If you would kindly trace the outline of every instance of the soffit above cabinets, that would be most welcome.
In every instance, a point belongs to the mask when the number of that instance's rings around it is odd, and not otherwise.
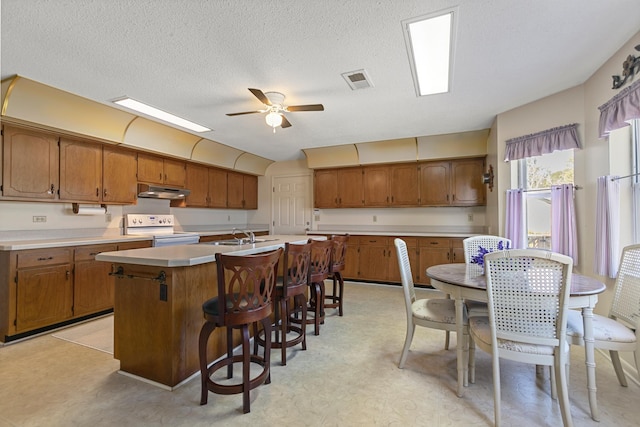
[[[387,163],[394,163],[454,158],[483,156],[487,155],[487,141],[490,129],[484,129],[476,131],[410,138],[341,145],[303,150],[307,159],[307,166],[311,169],[317,169]]]
[[[0,114],[3,121],[51,130],[70,135],[89,138],[142,150],[258,175],[264,175],[266,169],[273,161],[160,123],[155,121],[66,92],[20,76],[16,76],[2,81],[2,108]]]

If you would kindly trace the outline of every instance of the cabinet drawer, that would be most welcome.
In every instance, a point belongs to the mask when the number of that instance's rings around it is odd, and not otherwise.
[[[106,245],[84,246],[75,249],[75,262],[79,261],[94,260],[96,255],[102,252],[115,251],[117,250],[116,244],[108,244]]]
[[[60,264],[67,263],[71,263],[72,259],[72,248],[53,248],[55,249],[21,251],[17,253],[17,268],[24,268],[40,266]]]
[[[463,240],[465,239],[459,238],[452,238],[451,241],[451,247],[454,248],[463,248]]]
[[[432,248],[450,248],[450,238],[420,238],[420,247],[427,248],[431,247]]]
[[[132,242],[118,243],[117,248],[117,250],[124,250],[133,249],[146,248],[151,247],[152,244],[151,241],[136,241]]]
[[[388,245],[389,239],[388,237],[382,236],[360,236],[360,245],[384,245],[384,246]]]

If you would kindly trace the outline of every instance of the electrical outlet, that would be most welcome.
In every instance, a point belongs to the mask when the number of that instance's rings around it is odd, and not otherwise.
[[[230,223],[231,219],[230,215],[228,215],[228,216],[228,220]]]
[[[373,215],[373,222],[377,222],[377,216],[375,215]]]
[[[320,216],[321,215],[318,214],[314,215],[314,221],[320,221]]]
[[[47,217],[45,216],[33,216],[33,222],[36,223],[44,223],[47,221]]]
[[[474,214],[470,213],[468,215],[468,222],[473,222],[473,215]]]
[[[105,216],[105,222],[109,223],[110,221],[111,223],[112,218],[112,214],[110,213],[106,213]]]

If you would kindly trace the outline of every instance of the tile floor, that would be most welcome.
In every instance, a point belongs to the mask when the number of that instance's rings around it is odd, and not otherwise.
[[[119,363],[109,354],[46,335],[0,348],[0,427],[59,426],[206,426],[216,425],[251,426],[273,425],[288,426],[493,426],[493,400],[490,357],[477,351],[477,378],[462,398],[456,397],[456,371],[455,348],[443,350],[444,332],[418,328],[404,370],[397,369],[397,363],[404,340],[406,320],[401,287],[346,283],[345,317],[328,316],[319,336],[308,335],[308,351],[289,350],[287,367],[281,366],[279,350],[274,350],[272,360],[272,382],[251,392],[251,414],[242,414],[242,395],[225,396],[210,394],[208,406],[199,406],[200,383],[197,377],[172,393],[117,373]],[[597,352],[598,395],[601,414],[600,423],[591,420],[587,400],[583,350],[573,347],[570,377],[571,410],[575,426],[638,426],[640,418],[640,386],[630,381],[628,389],[619,386],[609,361]],[[562,424],[557,403],[551,400],[548,373],[537,375],[534,366],[502,362],[502,418],[504,426],[558,426]]]

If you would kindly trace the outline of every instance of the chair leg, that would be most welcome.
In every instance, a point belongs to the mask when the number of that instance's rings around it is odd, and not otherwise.
[[[281,314],[280,317],[281,321],[280,328],[276,325],[275,331],[276,341],[277,343],[278,339],[279,328],[281,332],[281,365],[286,367],[286,352],[287,350],[286,339],[288,328],[288,310],[289,298],[283,297],[280,301],[280,310]]]
[[[558,391],[558,398],[564,427],[573,427],[572,416],[571,416],[569,396],[568,390],[566,368],[567,364],[563,363],[562,358],[556,355],[554,366],[555,374],[555,378],[557,382],[556,387]]]
[[[609,352],[614,369],[619,382],[621,386],[626,387],[628,386],[624,372],[621,363],[618,352],[619,351],[611,350]]]
[[[407,323],[407,328],[405,342],[401,355],[400,360],[398,366],[401,370],[403,368],[405,363],[415,330],[415,324],[412,322]]]
[[[501,393],[500,374],[500,370],[499,357],[497,351],[492,352],[493,381],[494,393],[494,421],[495,427],[499,427],[501,422]]]
[[[450,331],[445,331],[445,347],[444,345],[445,350],[449,350],[450,338]]]
[[[301,328],[303,336],[302,347],[303,351],[307,349],[306,344],[306,332],[307,310],[307,303],[305,295],[297,295],[294,299],[294,304],[296,298],[300,299],[298,303],[301,308],[301,314],[302,322],[301,324],[302,328]]]
[[[469,382],[471,383],[475,383],[475,342],[472,337],[469,333],[468,337],[469,341],[469,361],[468,365],[469,375]]]
[[[268,369],[268,373],[264,384],[271,384],[270,373],[270,359],[271,351],[272,345],[271,347],[272,339],[271,340],[272,332],[272,324],[270,318],[266,318],[261,320],[263,327],[265,331],[265,352],[263,360],[264,360],[264,369]]]
[[[208,339],[215,328],[215,324],[211,322],[205,322],[200,332],[199,339],[199,359],[201,378],[201,399],[200,404],[203,405],[207,404],[208,398],[208,391],[207,382],[209,379],[207,355],[207,351]]]
[[[339,316],[343,316],[343,303],[344,285],[344,281],[342,276],[340,272],[339,272],[337,273],[336,273],[338,277],[339,287],[339,297],[338,304]]]
[[[558,394],[557,383],[556,374],[554,366],[550,366],[549,369],[550,373],[551,391],[551,396],[553,400],[557,400],[558,398]]]
[[[242,335],[242,350],[243,360],[242,364],[243,380],[243,413],[250,413],[250,360],[251,360],[248,325],[244,324],[241,329]]]
[[[232,327],[227,327],[227,356],[230,358],[234,357],[233,356],[233,339],[232,335],[233,329]],[[233,363],[232,363],[228,365],[227,370],[227,378],[229,379],[233,377]]]

